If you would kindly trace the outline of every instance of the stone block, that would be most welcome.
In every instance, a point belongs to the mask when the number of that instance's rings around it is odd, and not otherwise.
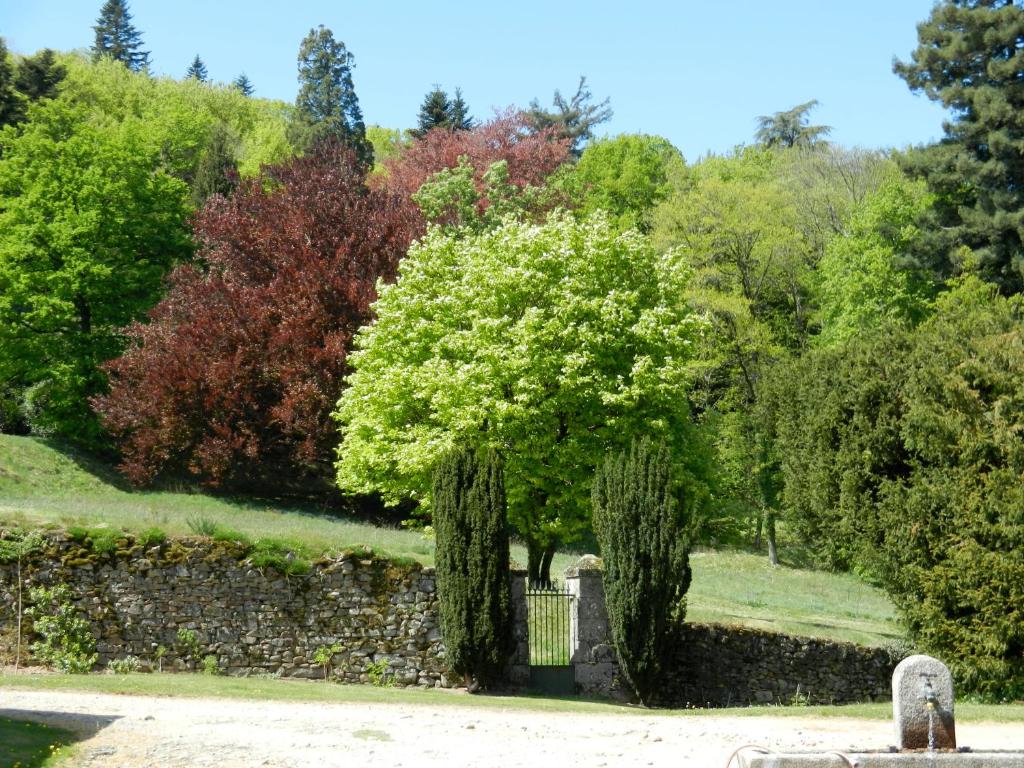
[[[956,749],[954,716],[954,697],[952,677],[948,668],[940,660],[924,655],[913,655],[901,661],[894,670],[892,680],[894,722],[896,731],[896,745],[898,749]]]

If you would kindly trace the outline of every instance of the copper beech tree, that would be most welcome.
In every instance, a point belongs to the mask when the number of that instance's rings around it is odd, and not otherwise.
[[[528,185],[542,187],[548,176],[567,160],[570,140],[557,138],[552,130],[535,132],[522,113],[509,111],[496,115],[494,119],[469,130],[433,129],[398,155],[384,162],[385,172],[377,185],[410,199],[429,178],[441,170],[459,166],[459,157],[466,157],[475,170],[478,187],[483,188],[483,175],[493,163],[503,160],[507,163],[509,183],[521,188]],[[487,201],[485,196],[479,203],[486,207]]]
[[[128,326],[129,351],[106,365],[111,391],[93,402],[105,426],[115,437],[123,454],[122,471],[136,484],[146,484],[162,473],[190,473],[206,484],[251,489],[268,485],[315,484],[328,477],[337,434],[329,416],[339,394],[352,334],[369,319],[377,278],[392,280],[399,260],[422,227],[420,216],[408,199],[385,190],[368,190],[352,153],[337,144],[321,144],[305,156],[279,166],[266,167],[258,177],[243,181],[230,200],[215,195],[195,218],[194,235],[199,245],[199,259],[172,272],[166,297],[150,312],[149,322]]]

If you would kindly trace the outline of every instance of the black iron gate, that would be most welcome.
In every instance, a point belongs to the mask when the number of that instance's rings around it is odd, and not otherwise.
[[[526,592],[528,615],[530,661],[530,688],[545,693],[559,695],[575,695],[575,681],[574,668],[571,663],[571,655],[576,645],[576,639],[573,635],[575,627],[571,619],[574,597],[563,585],[549,588],[530,587]]]

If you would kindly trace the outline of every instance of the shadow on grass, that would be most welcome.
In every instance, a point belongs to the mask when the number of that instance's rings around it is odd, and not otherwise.
[[[0,767],[39,768],[53,764],[53,760],[62,756],[76,743],[90,738],[115,721],[118,717],[49,711],[0,709]]]

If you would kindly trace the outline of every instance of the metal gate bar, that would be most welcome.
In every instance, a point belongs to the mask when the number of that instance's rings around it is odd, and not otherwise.
[[[576,644],[576,639],[573,635],[574,624],[571,620],[570,615],[575,597],[563,587],[549,589],[531,588],[526,591],[529,623],[530,666],[562,666],[569,665],[572,652]]]

